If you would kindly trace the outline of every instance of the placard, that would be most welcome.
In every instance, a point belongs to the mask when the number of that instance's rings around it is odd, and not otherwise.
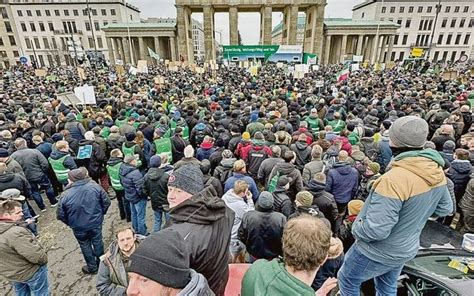
[[[124,65],[123,60],[119,59],[116,59],[115,64],[118,65],[122,65],[123,66]]]
[[[281,68],[285,65],[281,62],[278,62],[276,65],[277,68]]]
[[[81,80],[85,80],[86,79],[85,70],[81,67],[77,67],[78,75]]]
[[[129,70],[129,74],[134,75],[138,74],[137,73],[137,68],[133,67],[135,66],[130,66]]]
[[[83,104],[96,104],[96,98],[93,86],[84,85],[84,86],[74,88],[74,93],[79,100]]]
[[[355,62],[362,62],[363,60],[363,56],[361,55],[353,55],[352,61],[353,60]]]
[[[137,65],[137,73],[143,73],[148,74],[148,70],[147,61],[145,60],[138,60]]]
[[[351,71],[358,71],[360,70],[360,66],[359,63],[355,63],[357,64],[351,64]]]
[[[123,75],[125,74],[125,70],[123,66],[124,65],[117,65],[115,66],[116,72],[119,75]]]
[[[48,74],[47,73],[46,69],[35,69],[35,76],[40,77],[44,77]]]
[[[318,80],[315,82],[315,86],[318,87],[323,87],[324,85],[324,81],[322,80]]]

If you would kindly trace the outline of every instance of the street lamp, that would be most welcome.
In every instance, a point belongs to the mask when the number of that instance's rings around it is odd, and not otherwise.
[[[442,5],[441,4],[441,0],[438,1],[438,4],[435,5],[436,13],[433,28],[431,34],[430,41],[427,53],[427,58],[425,59],[429,60],[431,48],[432,47],[435,30],[438,18],[438,16],[441,10]]]
[[[89,0],[87,0],[86,5],[87,3],[87,8],[86,8],[88,12],[88,16],[91,29],[94,46],[95,53],[94,55],[96,58],[98,53],[97,49],[96,40],[94,31],[94,27],[92,21],[91,13],[91,9],[89,5]],[[94,64],[95,62],[95,57],[94,59]]]

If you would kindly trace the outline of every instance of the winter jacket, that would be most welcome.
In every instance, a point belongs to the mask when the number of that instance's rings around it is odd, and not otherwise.
[[[265,259],[270,260],[282,255],[282,241],[283,229],[286,222],[286,217],[282,214],[271,210],[266,212],[258,210],[258,206],[256,211],[252,211],[245,213],[242,219],[242,223],[239,229],[238,234],[239,240],[245,244],[248,253],[255,258],[260,259]]]
[[[303,170],[302,177],[304,184],[308,184],[309,181],[313,179],[314,175],[320,172],[323,172],[324,164],[323,160],[318,159],[320,160],[313,160],[304,165]]]
[[[69,131],[72,138],[73,138],[79,141],[84,139],[85,130],[83,125],[79,122],[72,118],[68,118],[66,123],[65,124],[64,129]]]
[[[322,183],[315,180],[311,180],[308,184],[306,188],[313,196],[313,205],[316,205],[320,211],[324,214],[325,218],[329,220],[331,224],[332,231],[335,233],[337,229],[336,230],[336,225],[337,225],[336,221],[338,217],[338,211],[336,202],[333,195],[325,190],[325,183]]]
[[[0,175],[0,192],[7,189],[13,188],[18,189],[21,193],[21,194],[27,198],[31,198],[31,188],[29,183],[26,178],[22,174],[6,172],[6,173]]]
[[[444,143],[450,140],[454,142],[456,142],[456,141],[452,136],[448,135],[436,135],[430,140],[435,144],[437,152],[438,151],[443,151],[443,149]]]
[[[464,227],[467,233],[473,233],[474,231],[474,179],[472,174],[471,178],[467,185],[465,193],[461,200],[459,204],[460,209],[461,208],[464,215]]]
[[[272,157],[265,159],[260,165],[259,170],[258,168],[257,179],[261,182],[262,182],[265,188],[267,187],[267,182],[271,173],[273,169],[276,164],[285,161],[281,158],[277,157]]]
[[[449,150],[443,149],[442,153],[441,151],[440,153],[442,157],[443,157],[445,161],[449,162],[451,164],[453,162],[454,158],[454,152]]]
[[[69,153],[53,149],[53,150],[50,156],[52,160],[53,159],[56,160],[66,156],[66,157],[63,162],[64,167],[65,167],[70,170],[76,169],[77,167],[77,166],[74,160],[69,154]]]
[[[90,176],[94,178],[98,178],[104,171],[104,166],[107,162],[107,158],[105,153],[102,149],[96,142],[89,140],[82,140],[79,142],[79,146],[83,146],[90,145],[92,146],[92,153],[90,159],[78,159],[77,162],[78,166],[85,166],[88,171]]]
[[[214,152],[215,152],[216,148],[212,146],[214,145],[213,144],[208,142],[203,142],[199,148],[197,150],[196,154],[196,158],[200,161],[204,160],[205,159],[209,159],[210,155]]]
[[[16,222],[8,220],[0,220],[0,252],[1,256],[0,265],[0,279],[15,282],[25,282],[31,279],[42,265],[46,265],[48,260],[46,251],[41,246],[31,232],[23,226],[21,226]]]
[[[292,141],[297,143],[299,135],[304,134],[306,135],[306,143],[309,145],[311,145],[314,139],[314,138],[311,132],[307,131],[309,130],[305,128],[300,127],[302,128],[300,128],[292,134]]]
[[[453,181],[454,185],[454,190],[457,202],[459,201],[464,194],[466,189],[467,183],[469,182],[472,169],[472,167],[469,160],[461,160],[455,159],[451,164],[449,171],[449,178]]]
[[[227,192],[228,190],[233,188],[236,181],[241,180],[245,181],[249,185],[249,189],[252,194],[252,198],[255,204],[260,194],[260,193],[254,180],[249,176],[240,173],[234,172],[232,176],[233,177],[228,178],[225,184],[224,188],[224,192]]]
[[[377,161],[380,165],[380,171],[384,173],[386,169],[392,158],[392,151],[389,144],[389,140],[388,136],[382,136],[381,140],[378,144],[379,148],[378,158]]]
[[[224,193],[223,188],[223,186],[220,181],[216,178],[207,174],[203,176],[203,182],[205,187],[210,186],[214,188],[218,197],[222,197]]]
[[[204,139],[206,135],[208,136],[212,136],[213,132],[211,127],[201,122],[197,124],[196,124],[192,130],[191,129],[190,138],[190,142],[193,147],[197,147],[200,146]]]
[[[275,166],[270,174],[269,179],[268,177],[267,184],[277,173],[281,176],[286,175],[290,180],[290,187],[287,193],[291,200],[294,201],[297,193],[303,190],[303,182],[302,177],[300,171],[296,168],[294,164],[285,162],[278,162]]]
[[[234,213],[226,206],[224,201],[216,196],[216,194],[211,187],[207,187],[202,191],[185,201],[170,210],[170,219],[165,226],[165,228],[170,228],[178,232],[185,238],[190,254],[190,267],[203,275],[207,280],[212,291],[217,295],[223,295],[228,278],[228,270],[229,248],[231,235],[231,231],[234,220]]]
[[[243,277],[241,295],[244,296],[284,296],[288,295],[309,296],[315,296],[315,291],[309,286],[289,273],[286,269],[282,259],[274,259],[270,261],[264,260],[258,260],[252,264]]]
[[[376,161],[378,157],[379,151],[379,147],[377,143],[375,143],[375,141],[373,137],[362,137],[359,144],[360,151],[362,151],[367,157],[373,161]]]
[[[114,149],[120,149],[121,151],[122,145],[125,141],[125,137],[122,136],[118,133],[111,133],[107,139],[106,143],[107,149],[107,154],[110,155],[110,152]]]
[[[341,141],[342,146],[341,149],[347,152],[349,156],[352,155],[352,146],[347,137],[338,136],[335,140]]]
[[[172,147],[172,156],[173,160],[175,163],[182,159],[184,156],[184,151],[185,147],[189,144],[189,141],[185,140],[179,135],[175,134],[171,139]]]
[[[202,274],[198,273],[192,269],[191,268],[190,278],[191,278],[189,282],[181,291],[176,294],[176,296],[215,296],[214,292],[210,288],[206,279]]]
[[[142,163],[142,167],[147,164],[147,161],[144,154],[143,150],[140,145],[139,145],[132,141],[125,141],[123,145],[127,148],[130,148],[135,146],[134,150],[134,154],[137,155],[138,155],[139,159]],[[122,147],[120,147],[122,152],[124,152],[123,151]]]
[[[238,231],[242,222],[243,217],[245,213],[255,210],[255,208],[252,199],[247,199],[246,201],[241,197],[237,196],[232,189],[228,190],[222,197],[222,199],[225,203],[227,207],[233,211],[235,215],[231,233],[231,241],[238,241]]]
[[[61,196],[57,210],[57,219],[63,222],[75,231],[85,231],[101,227],[103,222],[104,217],[110,205],[110,200],[106,192],[96,183],[87,177],[86,179],[77,181],[68,186]]]
[[[333,168],[329,170],[327,177],[326,184],[326,191],[334,195],[336,202],[341,204],[348,203],[355,195],[357,191],[359,183],[359,174],[356,169],[350,166],[346,163],[336,163]]]
[[[306,164],[311,161],[311,149],[307,143],[302,141],[298,141],[290,146],[290,149],[295,152],[296,156],[295,164],[298,169],[298,170],[302,171],[305,164]]]
[[[344,259],[343,245],[340,239],[331,237],[330,247],[327,259],[322,266],[320,266],[313,282],[312,287],[315,291],[319,290],[323,284],[328,278],[332,277],[336,278],[339,270],[342,266]]]
[[[258,171],[262,162],[266,159],[270,157],[272,154],[271,150],[269,147],[261,145],[257,145],[253,144],[254,145],[248,146],[248,151],[244,152],[247,156],[246,162],[247,164],[247,170],[250,175],[256,179],[258,174]]]
[[[28,181],[32,182],[39,181],[48,173],[49,168],[49,164],[47,160],[41,152],[35,149],[23,148],[19,149],[10,156],[19,163]]]
[[[5,163],[7,167],[7,172],[12,173],[18,173],[24,176],[25,176],[25,174],[21,165],[14,159],[10,156],[10,158],[9,156],[5,162]]]
[[[286,192],[285,188],[279,186],[278,185],[273,193],[274,200],[273,209],[276,212],[282,213],[288,220],[289,217],[293,212],[294,211],[292,202],[286,193]]]
[[[220,163],[214,170],[213,176],[220,181],[222,185],[224,185],[226,180],[233,174],[233,166],[236,160],[235,158],[230,158],[228,159],[222,159]]]
[[[162,210],[164,207],[168,208],[168,203],[167,199],[168,189],[167,182],[168,184],[169,175],[162,169],[153,167],[148,170],[144,177],[143,186],[143,191],[144,195],[149,196],[151,200],[151,206],[154,211]]]
[[[39,151],[47,158],[49,157],[52,151],[52,144],[47,142],[42,142],[36,146],[36,149]]]
[[[419,241],[421,232],[429,217],[434,216],[442,217],[452,213],[453,203],[446,185],[446,180],[443,170],[444,161],[437,151],[430,149],[400,153],[394,160],[391,169],[375,181],[373,188],[356,220],[352,226],[352,232],[356,240],[356,244],[361,252],[370,259],[389,266],[398,266],[414,258],[419,248]]]
[[[127,258],[125,263],[117,242],[118,241],[113,241],[108,248],[105,255],[101,257],[97,277],[97,284],[96,286],[98,291],[101,296],[125,296],[128,285],[128,278],[126,270],[130,262]],[[141,241],[145,240],[145,236],[137,235],[137,239],[134,246],[137,247]]]
[[[125,163],[121,165],[119,173],[121,183],[124,189],[124,194],[125,200],[134,204],[142,200],[146,200],[148,198],[143,191],[144,177],[136,167],[132,165]]]
[[[344,252],[347,252],[354,243],[355,241],[354,237],[352,234],[352,226],[357,217],[357,215],[350,215],[345,218],[339,228],[336,234],[338,238],[342,241],[344,250]]]

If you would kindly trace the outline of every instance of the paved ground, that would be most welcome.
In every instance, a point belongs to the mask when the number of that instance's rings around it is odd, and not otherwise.
[[[48,260],[49,284],[52,295],[98,295],[96,288],[96,275],[84,275],[80,269],[85,264],[78,244],[73,234],[71,229],[56,219],[55,209],[48,208],[46,212],[36,211],[42,215],[39,219],[39,239],[41,243],[48,251]],[[120,221],[117,202],[114,198],[104,221],[103,228],[103,238],[105,249],[114,238],[114,230],[126,222]],[[10,284],[6,282],[0,282],[0,295],[14,295],[13,290]],[[153,213],[149,204],[147,214],[149,230],[151,230]],[[46,197],[44,202],[48,203]],[[36,208],[33,201],[32,205]]]

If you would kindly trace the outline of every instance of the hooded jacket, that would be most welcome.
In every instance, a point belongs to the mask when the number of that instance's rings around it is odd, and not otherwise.
[[[331,224],[332,231],[335,233],[337,229],[336,228],[336,221],[338,217],[338,211],[336,202],[333,195],[325,190],[325,183],[322,183],[315,180],[310,180],[306,188],[313,196],[313,205],[317,206],[320,211],[324,214],[325,218],[329,220]]]
[[[318,160],[313,160],[304,165],[302,175],[303,181],[306,185],[313,178],[316,173],[323,172],[324,164],[324,162],[320,159],[316,159]]]
[[[235,158],[229,158],[227,159],[223,159],[221,160],[219,165],[215,168],[213,176],[216,178],[224,185],[226,180],[233,174],[233,166],[236,160]]]
[[[327,177],[326,184],[326,191],[334,195],[336,202],[341,204],[348,203],[356,193],[358,188],[359,182],[359,175],[356,169],[352,167],[346,163],[336,163],[333,168],[329,170]]]
[[[223,295],[228,278],[228,268],[229,248],[231,236],[231,230],[234,220],[234,213],[226,206],[224,201],[216,196],[216,194],[212,187],[206,187],[204,190],[170,210],[170,219],[165,226],[165,228],[171,228],[181,234],[184,238],[190,252],[190,267],[203,275],[207,280],[211,289],[217,295]]]
[[[268,177],[269,177],[272,171],[276,164],[284,161],[282,158],[278,157],[271,157],[266,159],[261,163],[261,164],[258,170],[257,177],[258,180],[263,183],[263,184],[266,189],[267,185]]]
[[[442,169],[444,161],[438,152],[431,149],[401,153],[395,158],[391,169],[374,182],[373,188],[356,220],[352,226],[352,232],[356,240],[356,244],[361,252],[370,259],[389,266],[398,266],[414,258],[419,248],[420,234],[430,216],[441,217],[451,214],[453,209],[453,203],[446,184],[446,178]]]
[[[23,175],[16,173],[12,173],[6,172],[8,173],[1,174],[0,177],[0,192],[7,189],[13,188],[18,189],[21,193],[23,195],[27,198],[31,198],[31,188],[29,183]]]
[[[308,144],[304,141],[297,141],[297,142],[291,145],[290,149],[295,152],[296,156],[295,164],[298,169],[298,170],[302,171],[305,164],[306,164],[311,161],[311,149]]]
[[[0,279],[16,282],[24,282],[30,280],[42,265],[46,264],[48,260],[46,251],[41,247],[36,239],[30,231],[24,227],[13,221],[5,220],[0,220],[0,252],[1,256],[0,265]]]
[[[106,192],[96,183],[87,177],[86,179],[77,181],[68,186],[60,198],[58,207],[57,208],[57,219],[61,221],[70,227],[75,231],[85,231],[100,227],[102,226],[104,217],[110,205],[110,200]]]
[[[459,204],[459,205],[463,212],[464,216],[464,221],[465,225],[464,226],[467,231],[467,232],[472,233],[474,232],[474,179],[472,175],[471,174],[471,179],[468,183],[466,189],[466,191]]]
[[[273,208],[275,212],[277,212],[281,213],[288,219],[293,212],[294,211],[292,202],[291,201],[286,193],[286,192],[285,188],[279,186],[278,185],[273,193],[274,201]]]
[[[90,159],[84,159],[78,160],[78,165],[86,167],[88,171],[90,176],[95,178],[100,176],[104,170],[104,164],[108,161],[105,153],[99,145],[95,142],[91,140],[82,140],[79,142],[79,146],[92,145],[92,153]]]
[[[286,222],[285,216],[281,213],[275,212],[271,209],[270,211],[265,211],[259,210],[247,212],[243,217],[238,233],[239,240],[245,244],[248,253],[255,258],[260,259],[265,259],[270,260],[282,255],[282,241],[283,229]]]
[[[213,145],[213,143],[207,142],[203,142],[197,150],[196,154],[196,158],[200,161],[201,161],[205,159],[209,159],[212,153],[216,151],[216,149]]]
[[[68,114],[64,128],[64,129],[69,131],[72,138],[73,138],[79,141],[83,139],[84,139],[85,130],[83,124],[77,121],[76,121],[75,117]]]
[[[285,268],[284,263],[282,259],[274,259],[270,261],[264,260],[258,260],[252,264],[243,277],[242,284],[241,296],[252,296],[256,295],[261,296],[279,296],[288,295],[311,296],[315,296],[315,291],[309,286],[289,273]]]
[[[119,173],[121,183],[124,189],[124,196],[126,201],[130,202],[134,204],[142,200],[146,200],[147,198],[143,191],[143,187],[144,179],[141,173],[136,167],[125,163],[121,165]]]
[[[290,180],[290,187],[288,191],[288,195],[292,201],[294,201],[297,193],[303,190],[303,180],[300,171],[296,168],[294,164],[286,162],[278,162],[275,166],[270,175],[267,181],[267,184],[278,172],[281,176],[286,175]]]
[[[331,237],[330,243],[330,247],[327,260],[324,263],[319,269],[317,273],[313,282],[312,287],[315,291],[319,290],[323,284],[328,278],[333,277],[337,277],[337,274],[343,263],[344,259],[343,245],[340,239],[338,238]]]
[[[472,167],[469,160],[461,160],[455,159],[451,164],[449,171],[449,178],[453,181],[454,185],[454,190],[456,198],[459,201],[462,196],[465,192],[468,181],[469,183]]]
[[[238,231],[240,226],[242,222],[242,219],[245,213],[251,211],[255,210],[255,208],[252,199],[247,199],[247,202],[241,197],[237,196],[232,188],[222,196],[222,200],[225,202],[227,207],[233,211],[235,215],[234,222],[232,227],[231,236],[231,241],[238,241]]]
[[[213,296],[215,295],[209,286],[207,281],[206,279],[202,274],[198,273],[192,269],[191,270],[191,279],[189,283],[178,293],[177,292],[176,296]]]
[[[229,178],[226,180],[224,188],[224,192],[227,192],[228,190],[233,188],[236,181],[241,180],[242,180],[248,183],[250,192],[252,193],[252,198],[255,204],[258,198],[260,193],[254,180],[254,179],[247,175],[241,174],[242,173],[233,172],[233,175]]]
[[[143,192],[145,195],[150,197],[152,209],[155,211],[162,210],[165,205],[166,209],[168,206],[167,196],[168,192],[168,188],[167,183],[168,183],[169,175],[162,168],[158,168],[152,167],[147,172],[144,177],[143,188]]]
[[[53,149],[51,154],[50,157],[55,160],[59,159],[67,155],[68,155],[64,160],[63,165],[70,170],[76,169],[77,167],[76,163],[75,163],[73,158],[70,156],[68,152],[58,151],[60,150],[54,149]]]

